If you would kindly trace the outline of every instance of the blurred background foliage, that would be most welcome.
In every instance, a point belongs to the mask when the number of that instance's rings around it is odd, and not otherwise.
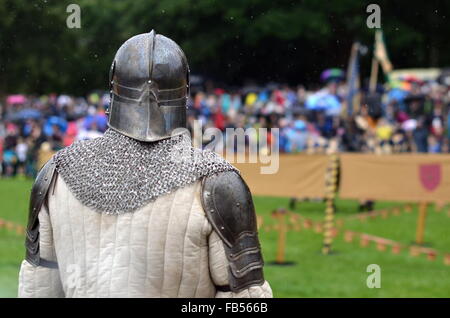
[[[154,29],[179,43],[188,57],[192,73],[199,74],[228,85],[239,85],[249,80],[265,83],[272,81],[292,84],[318,82],[321,70],[331,66],[346,67],[352,42],[357,39],[371,49],[374,31],[366,27],[366,7],[371,1],[255,0],[83,0],[0,0],[0,94],[13,93],[39,93],[62,92],[72,94],[84,94],[94,89],[107,89],[109,68],[115,52],[128,37]],[[449,29],[450,1],[379,1],[382,24],[390,57],[396,68],[413,67],[450,66],[450,42],[446,39]],[[81,29],[69,29],[66,25],[67,14],[66,9],[70,3],[77,3],[81,9]],[[363,76],[368,76],[370,65],[370,54],[362,62]]]

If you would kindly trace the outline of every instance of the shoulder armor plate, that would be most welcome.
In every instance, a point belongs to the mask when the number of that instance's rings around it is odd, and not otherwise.
[[[52,158],[45,164],[39,172],[31,191],[29,210],[28,226],[26,232],[26,240],[25,244],[26,248],[26,259],[31,265],[40,266],[41,261],[48,262],[40,259],[39,250],[39,220],[38,216],[42,206],[47,198],[48,191],[56,173],[54,160]]]
[[[229,262],[229,287],[231,291],[237,292],[254,285],[260,285],[264,283],[263,270],[263,261],[257,233],[257,225],[256,216],[251,194],[249,189],[245,182],[236,171],[228,171],[204,178],[202,182],[202,192],[201,196],[202,204],[208,219],[219,236],[223,240],[226,255]]]

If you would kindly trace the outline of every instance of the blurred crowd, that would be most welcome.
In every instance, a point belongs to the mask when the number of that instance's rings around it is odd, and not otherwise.
[[[198,85],[193,87],[188,103],[188,127],[192,129],[196,120],[201,121],[203,129],[215,127],[224,132],[229,128],[267,128],[272,134],[267,135],[269,143],[278,142],[279,152],[286,153],[372,152],[377,153],[421,152],[439,153],[449,152],[450,125],[450,86],[434,81],[423,81],[413,76],[409,76],[378,87],[371,92],[361,89],[350,98],[342,70],[331,69],[321,74],[322,86],[311,87],[270,84],[264,86],[248,85],[238,88],[222,88],[212,85]],[[77,140],[99,137],[107,128],[107,116],[105,112],[109,105],[109,93],[95,92],[85,97],[52,94],[43,96],[10,95],[0,101],[0,148],[1,176],[35,176],[37,171],[55,152]]]
[[[76,140],[88,139],[101,136],[107,128],[107,119],[105,110],[109,104],[109,96],[105,94],[93,93],[86,98],[52,94],[47,96],[35,96],[11,95],[6,98],[4,104],[0,104],[0,148],[1,174],[5,176],[35,176],[39,168],[57,151],[71,144]]]

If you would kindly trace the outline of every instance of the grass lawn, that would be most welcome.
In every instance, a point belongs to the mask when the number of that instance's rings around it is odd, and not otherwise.
[[[4,228],[0,228],[0,297],[15,297],[17,294],[18,270],[21,262],[25,255],[24,242],[24,236],[19,235],[14,232],[9,231]],[[30,192],[32,182],[28,180],[20,180],[0,179],[0,218],[8,221],[12,221],[19,224],[26,225],[28,215],[28,199]]]
[[[287,237],[286,260],[295,263],[289,266],[271,265],[276,256],[277,232],[273,231],[266,232],[262,229],[259,233],[266,263],[265,272],[266,278],[271,284],[275,297],[450,297],[450,266],[443,265],[442,254],[434,261],[427,260],[425,256],[411,257],[405,249],[396,256],[389,251],[379,252],[373,245],[362,249],[357,241],[350,243],[345,242],[342,235],[338,235],[333,244],[333,255],[324,256],[320,253],[323,237],[312,230],[290,231]],[[363,223],[358,220],[347,220],[343,228],[391,239],[407,245],[414,241],[417,215],[417,207],[410,214],[404,213],[384,219],[380,218],[370,219]],[[2,227],[0,231],[0,297],[15,297],[17,293],[17,276],[20,263],[24,256],[23,237]],[[28,200],[31,181],[0,179],[0,218],[26,225]],[[431,206],[428,213],[425,237],[426,245],[441,252],[450,252],[450,218],[445,211],[437,214]],[[284,198],[254,197],[258,215],[262,215],[265,224],[274,224],[270,214],[274,209],[288,206],[288,199]],[[324,203],[300,202],[294,212],[318,221],[323,219]],[[381,289],[369,289],[366,285],[367,274],[366,269],[369,264],[378,264],[381,268]],[[337,200],[337,218],[344,218],[356,214],[357,202],[348,200]],[[396,206],[400,203],[378,202],[376,208]]]

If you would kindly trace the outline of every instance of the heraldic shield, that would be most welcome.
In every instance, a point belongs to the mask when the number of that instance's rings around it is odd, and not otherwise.
[[[440,185],[442,177],[442,172],[441,165],[439,164],[423,164],[419,166],[419,175],[422,186],[428,191],[433,191]]]

